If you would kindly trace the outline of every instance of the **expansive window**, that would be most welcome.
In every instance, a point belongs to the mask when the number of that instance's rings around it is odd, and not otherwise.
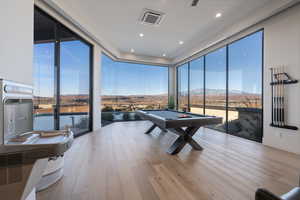
[[[183,107],[192,112],[215,116],[219,116],[223,118],[223,124],[209,127],[238,136],[261,142],[262,138],[262,71],[263,49],[263,31],[259,31],[208,54],[201,57],[177,68],[178,75],[178,109],[182,110]],[[184,81],[186,87],[181,87]]]
[[[190,111],[194,113],[200,114],[204,114],[204,57],[201,57],[197,59],[190,62]]]
[[[228,127],[228,132],[235,135],[249,138],[253,140],[260,140],[262,137],[262,68],[262,32],[257,32],[228,46],[228,60],[229,64],[228,79]]]
[[[224,47],[206,55],[206,72],[205,70],[206,75],[205,102],[205,114],[214,116],[223,117],[223,123],[225,123],[227,118],[226,117],[226,65],[227,67],[226,60],[226,48]],[[227,131],[224,128],[224,124],[220,124],[222,125],[213,126],[222,131]]]
[[[91,126],[90,84],[91,56],[91,45],[82,40],[81,38],[50,17],[40,10],[35,8],[34,41],[34,130],[44,130],[65,129],[72,128],[75,134],[80,134],[91,130]]]
[[[138,118],[133,111],[140,109],[165,109],[168,105],[168,67],[154,66],[120,62],[115,62],[107,56],[103,54],[102,57],[102,85],[101,83],[102,91],[102,125],[115,121],[122,121],[137,120]]]

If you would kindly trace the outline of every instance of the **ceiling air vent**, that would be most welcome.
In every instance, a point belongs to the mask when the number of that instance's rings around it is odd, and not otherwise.
[[[164,13],[160,12],[147,9],[145,9],[140,19],[142,24],[155,25],[159,25],[161,22],[164,15]]]
[[[193,7],[197,6],[197,5],[199,2],[199,0],[193,0],[191,6]]]

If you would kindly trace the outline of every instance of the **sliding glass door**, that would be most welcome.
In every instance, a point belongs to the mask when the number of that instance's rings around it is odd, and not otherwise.
[[[48,16],[36,7],[35,12],[35,20],[34,69],[34,91],[35,95],[34,100],[34,130],[43,130],[66,129],[71,128],[75,134],[80,134],[91,130],[91,78],[90,76],[92,63],[91,62],[92,47],[75,34]]]

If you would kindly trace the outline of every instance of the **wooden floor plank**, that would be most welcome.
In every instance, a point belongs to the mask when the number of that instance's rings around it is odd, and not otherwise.
[[[193,200],[241,200],[245,199],[254,200],[254,193],[258,187],[264,187],[279,195],[297,186],[300,169],[300,156],[265,146],[258,143],[208,129],[200,129],[193,138],[205,149],[201,151],[195,151],[187,144],[178,155],[172,156],[165,152],[177,136],[170,133],[161,133],[160,129],[155,129],[150,135],[142,134],[151,126],[151,122],[139,121],[137,122],[126,122],[114,123],[105,127],[100,130],[83,136],[76,139],[72,148],[65,156],[65,175],[63,179],[46,190],[39,192],[37,196],[37,200],[172,200],[180,199]]]

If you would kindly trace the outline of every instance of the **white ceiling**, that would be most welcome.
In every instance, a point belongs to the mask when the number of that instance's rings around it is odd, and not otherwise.
[[[68,14],[76,20],[91,33],[97,38],[107,45],[107,48],[113,47],[121,54],[125,54],[130,53],[131,48],[135,49],[135,54],[143,56],[160,57],[165,53],[167,58],[174,59],[195,48],[198,43],[219,33],[233,25],[240,22],[248,17],[252,16],[259,12],[267,6],[274,5],[271,10],[267,10],[269,15],[279,7],[292,1],[290,0],[200,0],[197,7],[190,7],[192,0],[49,0],[55,3]],[[144,8],[160,11],[166,14],[163,21],[158,27],[140,24],[139,19]],[[215,18],[215,14],[219,12],[223,13],[221,18]],[[179,40],[185,41],[183,45],[178,44]],[[143,33],[144,37],[140,38],[138,33]]]

